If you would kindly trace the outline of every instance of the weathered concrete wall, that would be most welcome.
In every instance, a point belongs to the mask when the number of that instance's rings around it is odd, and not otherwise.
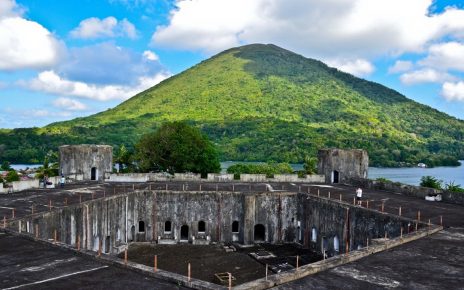
[[[234,181],[234,175],[232,174],[224,174],[208,173],[207,175],[207,179],[208,181],[223,182]]]
[[[15,192],[23,190],[31,189],[35,188],[39,188],[39,180],[37,179],[31,179],[33,180],[15,181],[10,183],[10,184],[12,188],[13,192]]]
[[[314,174],[312,175],[306,175],[306,177],[300,180],[302,181],[299,182],[316,183],[325,183],[325,177],[324,175],[320,175]]]
[[[175,173],[174,175],[174,179],[180,181],[197,181],[201,180],[201,174],[191,173]]]
[[[442,194],[442,201],[449,203],[464,205],[464,193],[452,192],[446,191],[430,188],[418,186],[403,184],[395,182],[385,182],[376,180],[372,180],[360,178],[351,178],[349,183],[356,186],[360,186],[365,188],[381,190],[385,190],[405,195],[419,198],[424,199],[427,195]]]
[[[298,182],[299,179],[297,174],[275,174],[273,180],[277,182]]]
[[[275,173],[274,178],[268,178],[267,181],[274,182],[298,182],[319,183],[325,183],[325,176],[323,175],[316,175],[318,174],[311,175],[307,175],[303,178],[299,178],[297,174],[276,174]]]
[[[333,149],[323,149],[318,152],[318,173],[325,175],[325,183],[344,183],[348,182],[350,178],[367,178],[369,161],[367,152],[364,150],[355,149],[351,150]]]
[[[331,255],[345,252],[347,243],[350,251],[366,245],[368,240],[385,237],[385,232],[388,237],[396,237],[400,235],[402,226],[405,234],[408,230],[408,224],[412,222],[407,219],[397,216],[379,212],[375,210],[367,209],[312,196],[306,195],[300,195],[300,204],[301,227],[298,231],[299,235],[298,241],[322,253],[322,247]],[[335,240],[338,240],[339,248],[337,252],[335,248]]]
[[[60,163],[60,174],[69,175],[82,174],[84,180],[92,180],[92,177],[96,180],[104,180],[106,176],[112,173],[112,147],[107,145],[65,145],[59,147]],[[92,172],[96,175],[92,176]]]
[[[114,182],[145,182],[149,181],[150,175],[151,174],[137,173],[131,173],[127,174],[110,174],[108,179],[105,181]]]
[[[266,175],[264,174],[240,174],[240,181],[247,182],[263,182],[267,181]]]

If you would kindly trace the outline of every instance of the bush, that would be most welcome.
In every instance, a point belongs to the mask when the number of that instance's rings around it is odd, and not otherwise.
[[[8,182],[19,181],[20,179],[18,173],[14,170],[10,170],[12,171],[8,171],[6,178],[6,182]]]
[[[431,176],[423,176],[421,179],[421,181],[420,186],[425,187],[437,189],[442,189],[442,185],[443,181]]]
[[[383,177],[380,177],[376,179],[376,181],[386,183],[391,183],[392,181]]]
[[[454,184],[454,182],[451,182],[445,185],[445,189],[446,191],[455,192],[463,192],[464,194],[464,188],[460,187],[462,186],[458,184]]]
[[[266,177],[271,178],[276,174],[288,174],[293,173],[293,169],[291,168],[290,164],[286,163],[276,163],[270,162],[272,163],[258,164],[253,164],[239,163],[231,166],[227,169],[227,173],[234,174],[234,179],[239,179],[240,174],[266,174]]]

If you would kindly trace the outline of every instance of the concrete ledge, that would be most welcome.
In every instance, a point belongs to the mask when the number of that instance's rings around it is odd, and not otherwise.
[[[409,242],[422,238],[442,230],[443,226],[434,226],[430,229],[422,229],[417,232],[405,235],[401,239],[400,237],[389,240],[381,244],[370,246],[366,248],[337,256],[332,257],[325,260],[302,266],[298,269],[296,269],[269,276],[267,280],[264,278],[253,281],[236,286],[234,289],[240,290],[251,289],[255,290],[262,289],[266,289],[292,281],[326,270],[348,263],[355,261],[368,256],[400,245]]]

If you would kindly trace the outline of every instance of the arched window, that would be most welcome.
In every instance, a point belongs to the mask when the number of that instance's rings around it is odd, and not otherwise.
[[[317,242],[317,231],[315,227],[312,228],[311,237],[311,241],[313,242]]]
[[[239,231],[239,222],[237,221],[233,221],[232,226],[232,233],[238,233]]]
[[[145,226],[144,221],[139,221],[139,226],[138,231],[141,232],[145,232]]]
[[[338,236],[335,236],[333,239],[334,250],[335,252],[339,252],[339,240]]]
[[[198,232],[200,233],[204,233],[205,231],[205,222],[203,221],[199,221],[198,224]]]
[[[164,227],[164,232],[166,233],[170,233],[171,231],[171,221],[166,221]]]
[[[254,228],[254,240],[256,241],[260,241],[264,242],[265,240],[265,226],[261,224],[256,224]]]

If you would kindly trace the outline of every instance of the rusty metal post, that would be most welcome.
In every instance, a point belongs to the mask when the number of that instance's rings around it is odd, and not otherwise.
[[[203,190],[202,189],[202,184],[200,183],[199,187],[199,191]]]
[[[443,226],[443,220],[441,214],[440,217],[440,226]]]
[[[57,241],[57,231],[55,228],[54,233],[54,243],[58,242]]]
[[[401,227],[400,234],[400,239],[402,239],[403,235],[403,227]]]
[[[266,275],[265,278],[267,282],[268,279],[268,264],[266,264],[266,268],[265,271]]]
[[[342,194],[340,194],[339,196],[339,200],[341,203],[342,199]]]
[[[68,200],[69,199],[65,198],[64,203],[65,206],[67,206]]]
[[[99,257],[101,257],[102,247],[102,242],[100,238],[98,241],[98,248],[97,257],[101,258]]]
[[[168,184],[166,182],[165,186],[165,190],[168,191]]]
[[[188,263],[188,282],[192,281],[191,280],[191,265],[192,264]]]
[[[95,196],[94,192],[91,193],[92,199],[93,201],[94,198],[94,194]]]
[[[50,198],[49,200],[49,211],[51,211],[52,206],[52,202]]]
[[[133,191],[135,191],[135,184],[133,184]]]
[[[331,197],[331,194],[329,190],[328,195],[328,199],[332,198]]]
[[[5,230],[6,226],[6,216],[4,216],[3,221],[3,227]]]
[[[317,194],[319,198],[320,195],[320,190],[318,188]]]
[[[79,194],[79,200],[81,204],[82,202],[82,194]]]
[[[402,214],[402,208],[400,205],[399,210],[399,214],[397,215],[401,216]]]
[[[124,257],[124,262],[126,266],[127,264],[128,258],[127,247],[125,250]]]
[[[310,194],[310,186],[308,186],[307,189],[307,193]]]
[[[12,211],[12,219],[16,218],[15,217],[15,208],[13,208]]]
[[[228,286],[229,290],[233,289],[232,288],[232,275],[229,271],[228,274],[228,280],[229,288]]]
[[[236,185],[232,184],[232,191],[235,192],[235,186]],[[266,188],[267,190],[267,187]]]
[[[299,268],[299,257],[297,254],[296,259],[296,270],[300,269]]]
[[[32,205],[31,208],[31,213],[33,216],[34,212],[34,205]]]
[[[77,250],[80,251],[80,236],[78,233],[77,238],[77,243],[76,241]]]
[[[366,200],[366,208],[369,208],[369,200]]]
[[[356,205],[356,199],[357,198],[353,197],[353,205]]]
[[[154,272],[157,272],[157,255],[155,255],[154,258]]]
[[[301,185],[299,185],[298,190],[298,192],[301,192]]]
[[[384,211],[384,201],[382,201],[381,210],[382,214]]]
[[[369,239],[367,236],[366,241],[366,247],[368,251],[369,248]]]
[[[420,209],[417,214],[417,219],[419,223],[420,221]]]
[[[182,191],[185,191],[185,184],[182,184]]]
[[[415,230],[417,233],[418,227],[418,223],[416,221],[415,226]]]
[[[39,237],[39,228],[37,223],[35,226],[35,238],[38,239]]]

